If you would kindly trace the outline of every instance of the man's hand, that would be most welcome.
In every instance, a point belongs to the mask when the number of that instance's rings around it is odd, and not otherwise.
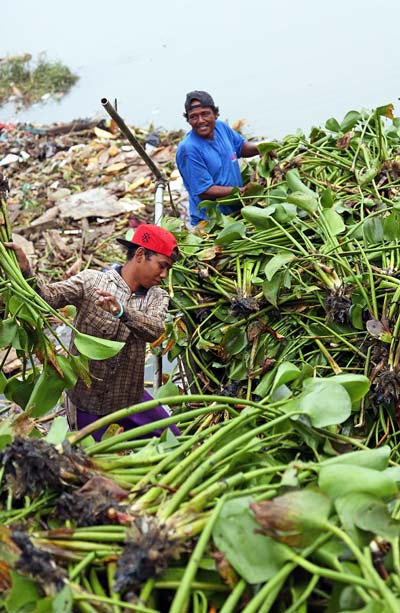
[[[100,296],[96,301],[95,299],[95,304],[107,312],[114,316],[118,315],[121,309],[121,306],[118,300],[111,294],[107,292],[103,291],[99,289],[96,289],[96,293]]]
[[[17,261],[22,272],[25,277],[29,277],[33,276],[30,266],[29,261],[25,253],[21,247],[17,243],[13,242],[4,242],[4,245],[14,251],[16,255]]]

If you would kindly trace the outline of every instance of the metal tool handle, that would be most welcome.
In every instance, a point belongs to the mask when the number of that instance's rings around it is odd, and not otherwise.
[[[166,180],[163,174],[146,152],[142,145],[138,141],[124,121],[112,105],[106,98],[102,98],[100,102],[118,126],[121,131],[132,145],[155,176],[158,181],[165,184]]]

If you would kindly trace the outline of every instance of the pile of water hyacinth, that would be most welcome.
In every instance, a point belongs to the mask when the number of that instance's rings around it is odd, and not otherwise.
[[[0,560],[1,610],[46,612],[249,613],[312,611],[396,612],[400,609],[399,400],[399,294],[400,120],[392,118],[390,105],[368,112],[349,112],[341,123],[333,119],[306,137],[301,133],[259,146],[263,157],[243,169],[248,185],[241,214],[234,219],[211,213],[210,221],[194,233],[182,231],[177,220],[164,221],[177,234],[182,254],[168,281],[173,304],[166,334],[156,349],[177,360],[181,370],[160,389],[158,399],[119,411],[76,433],[67,433],[64,418],[57,418],[45,438],[36,426],[65,388],[86,373],[86,360],[110,356],[119,347],[82,335],[77,338],[78,357],[53,351],[51,311],[18,272],[13,256],[0,244],[3,309],[0,336],[2,347],[15,347],[26,365],[21,376],[0,381],[3,393],[26,410],[17,419],[0,421]],[[117,434],[111,424],[120,417],[154,406],[161,401],[173,411],[166,420]],[[91,437],[95,427],[111,426],[99,443]],[[156,425],[166,427],[161,438],[143,439]],[[3,241],[11,233],[3,197]],[[166,426],[176,422],[182,434],[174,437]],[[40,367],[32,355],[40,355]]]

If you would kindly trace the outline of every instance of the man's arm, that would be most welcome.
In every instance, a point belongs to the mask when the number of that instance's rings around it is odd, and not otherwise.
[[[257,146],[253,143],[247,141],[243,143],[241,153],[241,157],[246,157],[244,158],[251,157],[257,155],[259,155],[259,152]]]
[[[85,275],[90,271],[85,271],[66,280],[48,284],[41,284],[32,271],[29,261],[24,251],[17,243],[11,242],[5,242],[4,245],[9,248],[14,250],[18,264],[24,277],[29,280],[35,281],[35,291],[52,307],[57,309],[71,304],[78,307],[83,295],[83,287]]]
[[[204,192],[200,194],[200,198],[204,200],[210,199],[211,200],[217,200],[215,199],[226,197],[232,194],[232,190],[234,189],[234,186],[227,186],[213,185]],[[238,188],[241,189],[243,188]]]

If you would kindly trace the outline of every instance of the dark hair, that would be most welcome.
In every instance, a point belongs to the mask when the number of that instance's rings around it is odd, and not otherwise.
[[[208,106],[206,107],[200,107],[203,108],[211,108],[211,109],[218,117],[219,113],[219,107],[215,106]],[[188,121],[189,121],[188,116],[188,112],[185,111],[183,114],[184,118]],[[193,108],[195,109],[199,107],[197,106]],[[189,109],[189,113],[190,112],[192,109]],[[199,106],[201,106],[200,104]]]
[[[138,245],[132,244],[132,246],[127,247],[127,261],[131,260],[134,256],[138,248],[142,246]],[[149,260],[153,255],[156,255],[156,252],[142,247],[144,251],[145,259]]]

